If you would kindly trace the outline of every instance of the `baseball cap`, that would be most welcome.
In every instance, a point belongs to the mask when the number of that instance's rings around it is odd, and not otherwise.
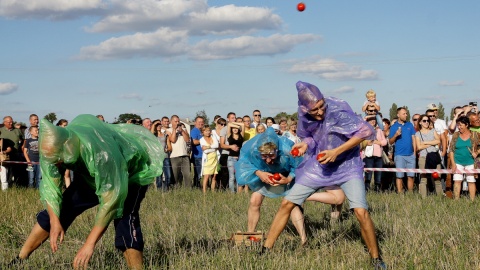
[[[436,110],[439,108],[435,105],[437,104],[432,103],[430,104],[428,104],[427,109],[432,110]]]

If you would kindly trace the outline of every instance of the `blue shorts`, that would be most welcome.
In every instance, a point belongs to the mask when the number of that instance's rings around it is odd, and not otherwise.
[[[401,168],[410,169],[415,169],[416,165],[416,159],[414,154],[413,154],[409,156],[396,156],[394,157],[395,167],[401,169]],[[405,172],[396,172],[396,178],[403,178],[405,174]],[[414,177],[416,173],[411,172],[407,172],[407,176],[410,177]]]
[[[145,196],[148,186],[140,186],[132,183],[128,188],[128,194],[124,204],[123,217],[114,220],[115,232],[115,247],[122,251],[131,248],[142,251],[144,247],[143,237],[140,225],[139,210],[141,202]],[[65,232],[75,219],[78,216],[86,210],[99,204],[98,197],[93,189],[87,185],[84,181],[73,181],[63,194],[63,198],[60,215],[60,222]],[[43,210],[37,214],[37,222],[45,231],[50,232],[50,222],[47,210]]]
[[[368,209],[368,205],[366,199],[366,194],[365,187],[363,179],[352,179],[339,186],[344,192],[347,198],[349,203],[350,209],[361,208]],[[298,184],[295,184],[288,193],[285,197],[285,199],[297,205],[302,205],[309,196],[314,193],[318,190],[323,188],[327,190],[332,188],[330,187],[319,187],[313,188]]]

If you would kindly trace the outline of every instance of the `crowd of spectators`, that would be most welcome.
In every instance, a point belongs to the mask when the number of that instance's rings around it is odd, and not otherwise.
[[[365,170],[365,189],[378,192],[386,190],[400,192],[418,190],[423,198],[430,192],[441,196],[450,194],[458,199],[462,192],[469,194],[471,199],[475,199],[477,174],[454,173],[456,169],[475,169],[480,162],[477,158],[480,141],[477,132],[480,132],[480,123],[477,106],[473,103],[455,108],[453,118],[447,123],[438,117],[438,107],[434,104],[428,104],[425,111],[416,112],[407,120],[408,110],[403,107],[398,108],[396,117],[392,119],[382,118],[380,104],[373,90],[368,90],[362,109],[364,118],[375,130],[376,138],[371,141],[363,141],[361,150],[365,168],[396,168],[396,173]],[[128,120],[127,123],[141,125],[152,132],[158,139],[168,157],[164,161],[164,172],[156,181],[156,188],[165,191],[176,186],[199,188],[205,191],[219,189],[234,192],[248,191],[248,187],[237,186],[234,167],[238,160],[242,146],[247,141],[271,127],[280,136],[284,136],[296,143],[302,140],[296,133],[296,119],[275,119],[271,117],[262,117],[260,110],[254,110],[251,116],[238,117],[232,111],[224,118],[217,114],[211,126],[200,116],[196,117],[193,123],[182,122],[177,115],[154,120],[149,118]],[[5,116],[0,131],[1,161],[7,156],[9,162],[2,163],[0,167],[1,190],[7,189],[9,184],[38,188],[41,177],[41,172],[38,166],[38,115],[32,114],[29,119],[30,126],[23,130],[15,127],[12,117]],[[405,172],[401,169],[442,169],[452,169],[452,174],[439,174]],[[67,170],[64,175],[66,187],[73,181],[74,172]],[[68,121],[62,118],[56,125],[64,127],[68,125]],[[97,115],[99,121],[104,121],[103,116]]]

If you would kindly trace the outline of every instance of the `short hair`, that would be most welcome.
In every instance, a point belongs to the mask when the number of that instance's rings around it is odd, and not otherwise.
[[[287,123],[287,119],[283,118],[281,120],[280,118],[279,124],[283,123],[283,122]]]
[[[397,108],[397,113],[401,110],[408,110],[404,107],[401,107]]]
[[[171,119],[178,118],[179,119],[178,115],[173,115],[172,114]]]
[[[425,113],[426,114],[430,112],[435,112],[435,110],[431,109],[427,109]]]
[[[466,125],[468,127],[470,127],[470,122],[468,118],[469,117],[463,116],[459,117],[456,121],[456,123],[462,123]]]
[[[226,124],[226,120],[224,118],[220,118],[217,120],[217,124],[225,125]]]
[[[376,92],[372,89],[371,89],[366,92],[366,96],[367,98],[370,97],[376,96]]]
[[[260,110],[256,109],[253,111],[253,113],[258,112],[260,112]]]
[[[211,130],[210,126],[207,125],[205,126],[200,129],[200,130],[202,134],[205,130],[209,129],[207,130]]]
[[[389,126],[390,124],[390,120],[386,118],[383,118],[382,121],[383,122],[388,124]]]
[[[30,133],[34,128],[38,129],[38,126],[30,126],[28,129]]]
[[[259,150],[260,154],[270,154],[274,153],[277,149],[277,145],[272,142],[266,142],[266,143],[258,147],[258,152]]]
[[[65,119],[61,119],[57,122],[56,126],[60,126],[65,123],[69,124],[67,123],[69,122]]]
[[[36,116],[38,119],[38,115],[34,114],[31,114],[29,117],[29,119]]]
[[[163,120],[165,119],[170,120],[167,116],[166,116],[164,116],[160,119]]]
[[[248,115],[244,115],[243,118],[247,118],[251,119],[252,118]]]
[[[199,119],[200,118],[205,121],[204,117],[202,116],[196,116],[195,121],[196,123],[197,119]]]
[[[232,115],[236,115],[235,116],[237,115],[233,112],[229,112],[227,115],[227,119],[228,118]]]

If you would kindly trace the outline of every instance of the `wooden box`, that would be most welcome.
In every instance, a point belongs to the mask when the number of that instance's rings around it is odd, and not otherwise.
[[[237,247],[242,245],[244,246],[263,245],[264,239],[265,239],[264,234],[264,233],[260,231],[254,232],[244,232],[238,231],[232,235],[232,239]]]

